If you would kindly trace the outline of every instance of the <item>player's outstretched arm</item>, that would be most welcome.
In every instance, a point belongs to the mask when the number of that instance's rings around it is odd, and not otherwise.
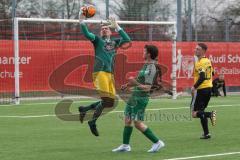
[[[84,22],[85,17],[82,13],[81,15],[81,11],[80,10],[79,17],[79,21],[81,29],[85,37],[91,41],[94,41],[96,36],[94,36],[96,35],[90,32],[89,31],[87,26]]]
[[[128,86],[132,87],[136,86],[141,89],[147,92],[151,90],[151,85],[142,84],[137,81],[134,77],[131,77],[128,79],[129,83],[128,81]]]
[[[119,34],[121,37],[119,44],[119,46],[120,46],[125,43],[130,42],[131,40],[127,33],[119,26],[115,19],[115,18],[110,17],[107,21],[110,23],[110,27],[115,29]]]

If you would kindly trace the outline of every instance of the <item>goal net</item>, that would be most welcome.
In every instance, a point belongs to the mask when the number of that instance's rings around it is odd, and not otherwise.
[[[94,58],[94,48],[90,41],[84,37],[80,28],[78,20],[56,19],[22,18],[15,18],[14,23],[14,43],[9,42],[9,45],[14,45],[13,52],[6,53],[7,61],[12,65],[7,71],[14,73],[14,79],[6,79],[5,91],[1,90],[1,93],[12,93],[14,101],[18,104],[20,100],[47,99],[54,99],[69,96],[79,97],[84,96],[92,96],[93,92],[91,92],[93,88],[91,73],[93,68]],[[118,21],[121,27],[125,30],[132,40],[131,43],[126,44],[117,49],[117,54],[115,58],[115,75],[116,87],[125,82],[127,77],[135,74],[143,66],[143,49],[145,44],[155,44],[159,49],[159,54],[158,61],[162,70],[162,83],[167,85],[173,94],[173,98],[176,98],[176,66],[174,65],[176,60],[176,43],[175,39],[176,33],[176,29],[175,22],[139,21]],[[99,36],[100,26],[101,23],[106,23],[106,21],[96,20],[85,20],[90,31]],[[112,31],[112,37],[119,37],[118,32]],[[14,86],[8,85],[10,81],[14,81]]]

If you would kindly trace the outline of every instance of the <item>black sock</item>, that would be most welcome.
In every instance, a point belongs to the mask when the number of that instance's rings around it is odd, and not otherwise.
[[[84,112],[88,112],[86,111],[94,109],[99,105],[97,104],[101,103],[101,101],[97,101],[99,102],[96,102],[92,104],[88,105],[90,106],[85,106],[83,109]]]
[[[89,120],[93,123],[97,122],[96,121],[100,116],[101,115],[104,108],[101,102],[96,106],[96,109],[93,115],[92,120]]]
[[[204,135],[208,135],[209,133],[208,125],[208,121],[207,117],[203,117],[205,118],[201,119],[201,122],[204,133]]]
[[[212,113],[210,112],[204,112],[205,117],[210,118]]]
[[[209,133],[208,124],[208,120],[206,115],[205,117],[205,113],[209,113],[210,112],[198,111],[197,113],[197,117],[200,118],[201,123],[204,133],[204,135],[208,135]]]
[[[114,99],[107,97],[101,97],[102,101],[100,101],[96,104],[95,111],[93,115],[92,120],[89,120],[93,123],[96,123],[96,121],[101,115],[104,108],[112,108],[114,105]]]

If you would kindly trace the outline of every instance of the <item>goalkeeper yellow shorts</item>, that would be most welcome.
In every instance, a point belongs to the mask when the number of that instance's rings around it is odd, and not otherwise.
[[[100,72],[94,72],[93,75],[93,82],[96,89],[99,93],[101,97],[107,97],[112,98],[114,99],[116,94],[114,78],[114,75],[111,73],[106,72],[102,71],[98,71]]]

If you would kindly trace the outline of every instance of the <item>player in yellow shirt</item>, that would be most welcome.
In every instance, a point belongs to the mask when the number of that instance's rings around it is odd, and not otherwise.
[[[213,68],[211,62],[208,58],[204,57],[207,50],[207,45],[203,43],[198,43],[195,49],[195,55],[199,59],[195,62],[194,67],[194,85],[191,89],[192,97],[191,108],[192,106],[192,117],[195,118],[200,118],[202,127],[204,132],[201,138],[202,139],[208,139],[212,137],[209,133],[208,124],[208,119],[209,117],[213,126],[216,124],[216,111],[209,112],[205,112],[205,108],[206,109],[211,97],[212,82]]]

